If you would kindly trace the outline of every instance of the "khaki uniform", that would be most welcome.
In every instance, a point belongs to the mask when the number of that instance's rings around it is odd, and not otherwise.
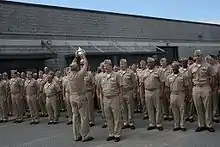
[[[185,74],[180,73],[178,74],[171,74],[167,77],[166,82],[166,87],[167,85],[170,89],[171,94],[170,95],[170,106],[171,106],[174,117],[174,128],[186,128],[184,127],[185,115],[185,98],[187,90],[188,82],[189,84],[187,77],[183,75]]]
[[[7,89],[8,91],[7,83],[3,80],[1,81],[0,82],[0,121],[5,120],[7,120],[7,93],[8,95]]]
[[[165,86],[164,89],[163,98],[164,96],[163,101],[163,109],[165,117],[172,117],[172,114],[170,106],[170,91],[169,87]],[[167,78],[172,72],[172,70],[170,66],[168,66],[165,68],[160,67],[160,69],[163,71],[164,77],[166,80]]]
[[[147,107],[145,100],[145,92],[143,88],[142,89],[141,84],[139,86],[139,89],[140,99],[141,101],[142,111],[144,114],[144,116],[147,116],[148,110],[147,112],[147,108],[146,105]],[[137,71],[139,82],[140,84],[141,82],[142,80],[143,82],[144,74],[145,70],[146,70],[148,69],[142,70],[140,69]]]
[[[12,115],[13,113],[12,103],[10,91],[10,82],[7,78],[7,80],[4,80],[6,84],[7,89],[6,93],[7,91],[7,101],[6,105],[7,109],[7,114],[8,114]]]
[[[15,78],[11,78],[10,81],[10,88],[12,103],[14,114],[16,119],[18,120],[22,120],[23,118],[24,107],[23,103],[24,101],[23,96],[24,90],[23,92],[24,88],[24,84],[21,78],[17,77]]]
[[[70,101],[73,114],[73,131],[74,139],[76,140],[82,137],[82,140],[86,140],[89,136],[89,132],[90,126],[89,127],[88,108],[88,101],[85,95],[86,87],[85,89],[84,78],[85,76],[87,71],[78,71],[80,72],[71,71],[68,76],[67,89],[69,90],[70,96]]]
[[[68,76],[64,76],[63,79],[63,87],[62,85],[63,89],[63,95],[66,106],[68,117],[70,123],[72,121],[72,117],[73,115],[71,105],[70,98],[70,94],[68,89],[67,88]]]
[[[96,92],[97,102],[98,110],[101,110],[100,98],[98,90],[98,84],[97,86],[98,82],[99,74],[101,73],[96,73],[94,79],[95,77],[95,88]]]
[[[100,91],[101,87],[101,81],[105,74],[106,73],[101,72],[100,74],[99,72],[99,75],[97,79],[97,93],[99,94],[97,94],[100,100],[100,103],[102,114],[103,119],[105,119],[104,107],[103,98],[101,95],[101,89]]]
[[[58,117],[60,115],[60,111],[64,109],[64,104],[62,90],[58,95],[57,104],[57,109],[58,107],[57,113],[58,111]],[[59,86],[61,90],[62,88],[62,81],[63,83],[62,78],[58,78],[56,75],[53,80],[54,80],[55,83],[56,81]]]
[[[58,85],[56,81],[55,83],[54,81],[50,83],[47,82],[44,86],[44,92],[46,96],[46,106],[47,112],[49,116],[49,120],[52,121],[56,121],[54,122],[58,121],[58,113],[57,102],[59,98],[58,95],[59,94],[61,90],[59,85]]]
[[[87,99],[88,99],[88,107],[89,113],[88,111],[89,117],[89,121],[90,123],[94,123],[94,98],[93,94],[94,96],[95,81],[94,77],[90,71],[88,71],[85,76],[84,79],[85,84],[86,92],[85,94]]]
[[[192,64],[189,68],[189,76],[191,80],[192,78],[193,87],[192,94],[195,105],[197,111],[198,117],[198,125],[199,127],[203,127],[207,126],[208,127],[212,127],[212,101],[211,94],[210,81],[210,77],[214,76],[215,74],[215,73],[212,67],[207,63],[202,62],[204,63],[200,64],[195,64],[197,63]]]
[[[188,68],[186,69],[187,68],[182,68],[182,66],[179,70],[179,72],[185,76],[188,80],[188,93],[186,93],[186,94],[185,98],[186,96],[185,111],[185,118],[189,119],[193,119],[195,114],[195,107],[192,96],[192,86],[189,76],[189,72]]]
[[[37,81],[39,86],[38,101],[42,115],[46,115],[47,114],[46,107],[46,99],[45,95],[43,91],[44,91],[44,86],[46,82],[44,79],[40,78],[38,78]]]
[[[38,92],[39,88],[38,83],[35,79],[34,80],[33,78],[29,80],[28,78],[25,82],[25,89],[26,99],[30,112],[32,119],[32,120],[39,121],[39,112],[37,102]]]
[[[122,86],[123,85],[121,76],[117,73],[116,72],[112,72],[109,74],[105,73],[100,82],[101,82],[101,92],[103,96],[104,110],[108,128],[109,136],[120,137],[121,129],[121,117],[120,100],[119,93],[120,95],[120,90]]]
[[[220,80],[220,64],[218,63],[214,65],[213,66],[214,71],[215,69],[215,73],[217,73],[216,75],[212,77],[211,85],[212,91],[213,107],[213,115],[215,118],[216,119],[219,115],[219,94],[218,92]]]
[[[134,123],[134,119],[133,115],[134,111],[134,94],[136,91],[136,81],[135,76],[133,71],[129,69],[124,70],[126,71],[121,70],[118,72],[122,78],[122,86],[123,84],[122,90],[123,94],[123,99],[121,100],[122,108],[122,115],[124,122],[124,126],[129,125],[133,125]]]
[[[162,106],[161,95],[161,83],[162,85],[165,81],[163,72],[158,68],[154,68],[153,70],[146,69],[144,72],[143,77],[141,81],[144,85],[145,93],[145,99],[148,111],[150,127],[156,127],[154,126],[160,127],[162,126],[163,120]]]

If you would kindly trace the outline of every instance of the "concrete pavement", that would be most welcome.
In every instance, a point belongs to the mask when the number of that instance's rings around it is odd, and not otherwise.
[[[197,122],[191,123],[187,123],[186,127],[189,129],[185,132],[173,132],[172,130],[173,122],[165,122],[164,131],[160,132],[156,130],[151,131],[147,131],[146,128],[148,123],[147,121],[143,121],[139,115],[136,115],[136,130],[131,130],[129,129],[123,130],[121,137],[122,141],[117,143],[111,142],[106,142],[105,140],[107,136],[107,129],[100,128],[103,122],[98,115],[96,118],[96,126],[91,128],[91,135],[95,137],[94,141],[86,143],[77,142],[77,143],[73,141],[72,126],[68,126],[65,124],[67,120],[64,116],[62,116],[59,124],[51,126],[47,125],[47,118],[41,118],[40,124],[36,125],[28,125],[29,121],[27,120],[23,123],[19,124],[15,124],[10,122],[4,124],[0,124],[0,147],[219,147],[220,131],[220,124],[215,124],[216,132],[214,133],[205,132],[195,133],[194,130],[197,126]]]

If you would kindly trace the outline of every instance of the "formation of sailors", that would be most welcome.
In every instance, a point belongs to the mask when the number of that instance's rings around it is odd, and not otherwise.
[[[90,127],[95,125],[94,111],[95,113],[94,104],[95,98],[97,98],[97,104],[104,120],[103,128],[108,128],[108,133],[107,141],[113,140],[116,142],[120,141],[121,129],[129,128],[134,131],[135,125],[134,113],[138,112],[143,114],[143,120],[149,119],[148,130],[158,129],[160,131],[164,130],[163,120],[174,120],[173,131],[187,131],[185,125],[185,121],[194,122],[196,115],[198,122],[198,126],[194,131],[199,132],[203,131],[216,132],[212,126],[213,121],[219,122],[220,65],[216,56],[207,56],[204,58],[200,50],[194,51],[194,58],[190,57],[189,59],[184,58],[179,61],[175,61],[168,66],[166,58],[160,58],[160,66],[157,66],[154,58],[148,57],[147,61],[141,60],[139,68],[135,63],[129,67],[126,59],[120,59],[120,67],[113,66],[111,60],[105,59],[99,66],[94,74],[88,70],[88,62],[86,56],[83,54],[75,58],[69,67],[65,68],[63,77],[60,71],[52,72],[46,66],[43,71],[34,74],[30,71],[20,73],[15,70],[11,70],[11,78],[9,79],[7,73],[0,74],[0,122],[8,122],[8,116],[14,115],[15,118],[14,123],[22,123],[28,109],[31,119],[30,124],[39,124],[39,117],[48,117],[48,125],[59,123],[60,112],[66,110],[68,119],[67,125],[73,125],[73,133],[75,141],[89,141],[95,139],[89,135]],[[80,63],[76,61],[80,59]]]

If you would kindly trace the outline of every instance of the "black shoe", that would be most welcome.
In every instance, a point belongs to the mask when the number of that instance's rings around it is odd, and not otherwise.
[[[149,130],[153,130],[157,128],[156,126],[150,126],[146,129]]]
[[[213,119],[213,122],[218,123],[220,122],[219,119],[215,119],[217,118]]]
[[[3,120],[0,120],[0,123],[3,123]]]
[[[64,116],[67,118],[68,118],[68,115]]]
[[[120,141],[120,137],[114,137],[114,142],[119,142]]]
[[[40,117],[44,117],[44,114],[40,114]]]
[[[174,120],[173,117],[168,117],[170,118],[167,120],[172,121]]]
[[[130,129],[133,130],[137,129],[136,128],[134,125],[130,125]]]
[[[82,142],[86,142],[94,140],[94,137],[90,137],[92,136],[89,137],[82,141]]]
[[[195,121],[193,120],[195,119],[191,118],[190,117],[189,122],[193,123]]]
[[[24,121],[22,120],[17,120],[17,123],[22,123]]]
[[[3,123],[9,122],[8,121],[8,119],[3,119]]]
[[[100,110],[98,110],[98,113],[102,113],[102,111]]]
[[[115,137],[113,136],[109,136],[106,140],[106,141],[110,141],[115,139]]]
[[[185,128],[181,128],[179,129],[183,132],[187,131],[187,129]]]
[[[144,120],[148,119],[148,116],[144,116],[143,119]]]
[[[107,128],[107,124],[105,124],[101,127],[103,128]]]
[[[59,123],[60,122],[54,121],[53,123],[54,125]]]
[[[182,129],[179,127],[177,128],[173,128],[173,131],[177,131]]]
[[[185,118],[185,121],[190,121],[190,119],[189,118]]]
[[[17,120],[14,120],[13,123],[17,123]]]
[[[48,114],[44,114],[44,117],[48,117]]]
[[[75,142],[82,141],[82,137],[80,137],[74,141],[77,141]]]
[[[92,127],[96,125],[93,123],[89,123],[90,127]]]
[[[211,127],[209,127],[206,129],[210,132],[215,132],[215,129]]]
[[[160,131],[163,131],[163,127],[161,126],[162,127],[158,127],[156,128]]]
[[[35,125],[39,124],[39,121],[35,121],[34,123]]]
[[[49,125],[51,125],[55,123],[53,121],[49,121],[48,124]]]
[[[32,121],[28,124],[32,125],[35,124],[35,123],[36,122]]]
[[[70,125],[72,124],[72,121],[69,121],[65,124]]]
[[[127,124],[125,125],[124,126],[123,124],[122,129],[125,129],[131,127]]]
[[[170,117],[166,116],[164,117],[164,121],[169,120],[169,118]]]
[[[196,128],[195,132],[201,132],[206,130],[206,127],[200,127]]]

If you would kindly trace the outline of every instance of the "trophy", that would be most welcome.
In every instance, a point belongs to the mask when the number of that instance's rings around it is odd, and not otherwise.
[[[85,55],[86,51],[85,53],[85,50],[79,47],[76,52],[75,54],[77,58],[79,55],[80,57],[84,55]]]

